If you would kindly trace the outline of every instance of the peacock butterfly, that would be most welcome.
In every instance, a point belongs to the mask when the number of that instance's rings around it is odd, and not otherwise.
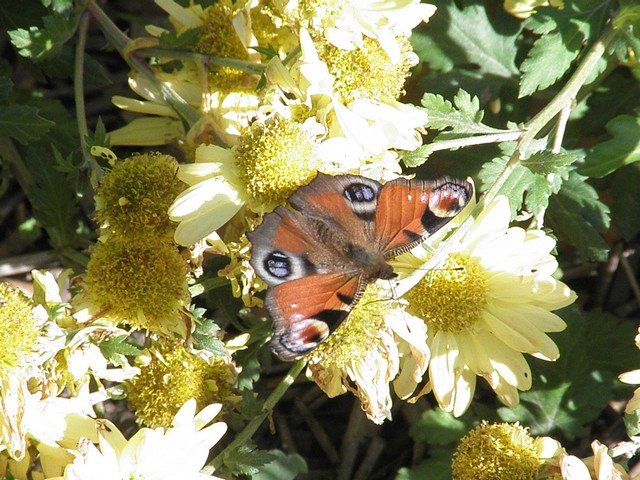
[[[274,320],[273,348],[282,359],[291,360],[312,352],[344,320],[363,294],[368,284],[380,279],[391,280],[396,276],[388,260],[414,248],[456,216],[473,196],[473,187],[469,182],[446,177],[436,180],[410,180],[399,178],[383,184],[365,177],[353,175],[329,175],[320,173],[309,184],[298,189],[289,199],[292,209],[280,206],[264,216],[263,222],[247,236],[252,245],[251,264],[258,274],[270,287],[264,303]]]

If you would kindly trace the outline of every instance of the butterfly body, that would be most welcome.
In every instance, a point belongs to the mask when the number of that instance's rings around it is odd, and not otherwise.
[[[467,204],[473,193],[473,187],[468,182],[446,178],[434,181],[399,179],[383,184],[361,176],[319,174],[312,182],[296,191],[288,200],[292,208],[279,207],[265,216],[262,225],[247,235],[252,244],[252,264],[258,275],[271,287],[264,303],[274,319],[273,349],[284,359],[293,359],[311,352],[344,320],[369,284],[380,279],[391,280],[396,276],[388,260],[415,247],[444,225]]]

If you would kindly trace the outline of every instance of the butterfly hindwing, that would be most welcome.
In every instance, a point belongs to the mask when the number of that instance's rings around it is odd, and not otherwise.
[[[392,258],[413,248],[445,225],[467,205],[473,194],[473,187],[469,182],[445,177],[437,180],[408,180],[400,178],[385,184],[380,192],[377,205],[375,221],[377,238],[384,246],[385,258]]]
[[[272,340],[273,349],[284,359],[294,359],[312,351],[344,320],[364,289],[359,277],[342,273],[317,274],[294,280],[270,289],[265,300],[265,306],[274,318],[274,336]]]

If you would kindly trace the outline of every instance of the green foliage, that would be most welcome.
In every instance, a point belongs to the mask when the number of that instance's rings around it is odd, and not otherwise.
[[[608,132],[613,138],[598,144],[587,154],[584,164],[580,167],[579,172],[584,175],[597,178],[605,176],[626,165],[640,160],[640,116],[621,115],[608,122],[606,126]]]
[[[601,236],[608,228],[610,223],[609,208],[599,200],[597,191],[586,182],[586,178],[572,171],[558,194],[550,199],[546,217],[558,238],[575,247],[583,258],[590,260],[602,261],[606,260],[609,247]]]
[[[477,1],[450,2],[441,0],[433,2],[438,8],[438,13],[432,17],[426,27],[418,28],[411,37],[415,50],[421,61],[428,64],[433,71],[422,79],[420,84],[425,92],[436,92],[445,95],[451,95],[460,88],[470,92],[481,92],[491,99],[496,98],[504,84],[516,80],[519,74],[516,64],[518,37],[520,30],[519,22],[500,11],[495,11],[495,18],[490,18],[483,2]]]
[[[223,459],[225,468],[228,469],[235,479],[239,475],[247,475],[252,477],[258,474],[265,468],[273,462],[277,462],[280,457],[272,452],[257,449],[251,442],[240,446],[236,449],[225,453]]]
[[[38,62],[58,56],[62,50],[63,46],[73,35],[77,26],[75,19],[66,18],[62,15],[58,14],[53,14],[42,18],[42,26],[32,26],[27,29],[19,28],[8,32],[12,43],[17,48],[20,55]]]
[[[129,335],[121,335],[116,337],[110,337],[100,342],[99,345],[100,350],[105,357],[107,359],[118,365],[124,366],[128,364],[125,356],[134,357],[140,355],[143,351]]]
[[[193,28],[180,33],[172,30],[163,32],[163,33],[159,38],[159,46],[164,49],[187,50],[195,46],[201,33],[201,28]]]
[[[268,452],[275,457],[270,462],[259,469],[259,472],[251,476],[252,480],[294,480],[300,474],[305,474],[309,472],[305,461],[300,455],[294,454],[286,454],[279,450],[272,450]]]
[[[612,220],[623,236],[626,240],[630,240],[640,232],[640,203],[640,195],[638,195],[638,187],[640,184],[640,164],[634,163],[618,170],[615,174],[611,184],[612,204],[611,208]]]

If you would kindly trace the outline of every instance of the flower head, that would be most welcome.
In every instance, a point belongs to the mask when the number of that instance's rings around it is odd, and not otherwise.
[[[105,420],[101,422],[97,431],[99,439],[97,448],[93,443],[88,443],[79,451],[75,452],[76,458],[65,470],[63,480],[129,480],[135,478],[143,479],[170,480],[178,478],[188,480],[221,479],[199,473],[207,459],[210,450],[226,432],[227,426],[222,422],[210,423],[220,411],[222,405],[216,404],[209,405],[196,414],[196,402],[190,399],[180,408],[173,421],[172,427],[165,430],[161,428],[154,429],[144,428],[139,430],[127,441],[120,431],[112,423]]]
[[[360,399],[362,408],[371,420],[379,424],[391,417],[391,401],[390,382],[397,379],[396,390],[401,396],[405,391],[406,376],[414,380],[423,376],[429,356],[426,346],[426,330],[422,321],[403,312],[392,302],[388,301],[388,292],[382,293],[376,284],[370,286],[365,294],[343,323],[321,344],[308,357],[309,372],[315,382],[331,397],[338,395],[350,390]]]
[[[453,457],[452,466],[453,480],[532,480],[538,478],[538,471],[548,453],[559,451],[559,446],[557,442],[545,437],[534,438],[522,427],[517,424],[489,424],[484,422],[462,438]]]
[[[96,193],[96,217],[101,226],[103,232],[123,238],[132,237],[150,236],[162,239],[171,239],[176,226],[170,221],[166,211],[176,196],[183,188],[183,184],[176,176],[178,164],[174,157],[157,153],[147,153],[133,156],[116,164],[102,179]]]
[[[419,272],[420,268],[429,257],[428,251],[419,248],[397,260],[401,264],[405,262],[417,269],[417,276],[409,277],[399,288],[408,302],[407,310],[425,321],[428,331],[428,343],[432,356],[429,366],[429,382],[421,394],[432,389],[441,407],[457,416],[465,412],[474,394],[477,376],[482,376],[496,392],[501,401],[510,406],[518,404],[518,391],[531,388],[531,373],[523,352],[551,362],[559,357],[558,347],[545,333],[564,330],[566,324],[552,311],[571,304],[577,296],[565,284],[553,278],[558,263],[551,254],[556,242],[540,230],[525,230],[521,228],[509,228],[510,212],[507,199],[499,196],[482,214],[458,243],[447,246],[448,258],[433,271]],[[435,239],[429,244],[436,246],[439,240]]]
[[[199,408],[212,403],[221,403],[228,407],[238,399],[232,389],[238,374],[228,358],[211,356],[204,352],[191,351],[184,344],[171,340],[158,340],[149,352],[144,365],[140,366],[140,373],[127,383],[128,404],[136,414],[137,422],[150,427],[168,427],[179,409],[188,399],[193,398]]]
[[[189,300],[187,287],[185,262],[173,245],[166,243],[131,239],[127,241],[114,238],[104,243],[98,243],[90,258],[84,280],[84,293],[76,297],[77,311],[87,307],[91,314],[105,318],[117,324],[124,324],[158,333],[176,332],[183,336],[187,333],[180,313]]]
[[[560,468],[563,480],[628,480],[631,478],[620,465],[614,463],[609,454],[606,446],[595,440],[591,444],[594,455],[583,460],[571,455],[564,454],[560,456]]]

